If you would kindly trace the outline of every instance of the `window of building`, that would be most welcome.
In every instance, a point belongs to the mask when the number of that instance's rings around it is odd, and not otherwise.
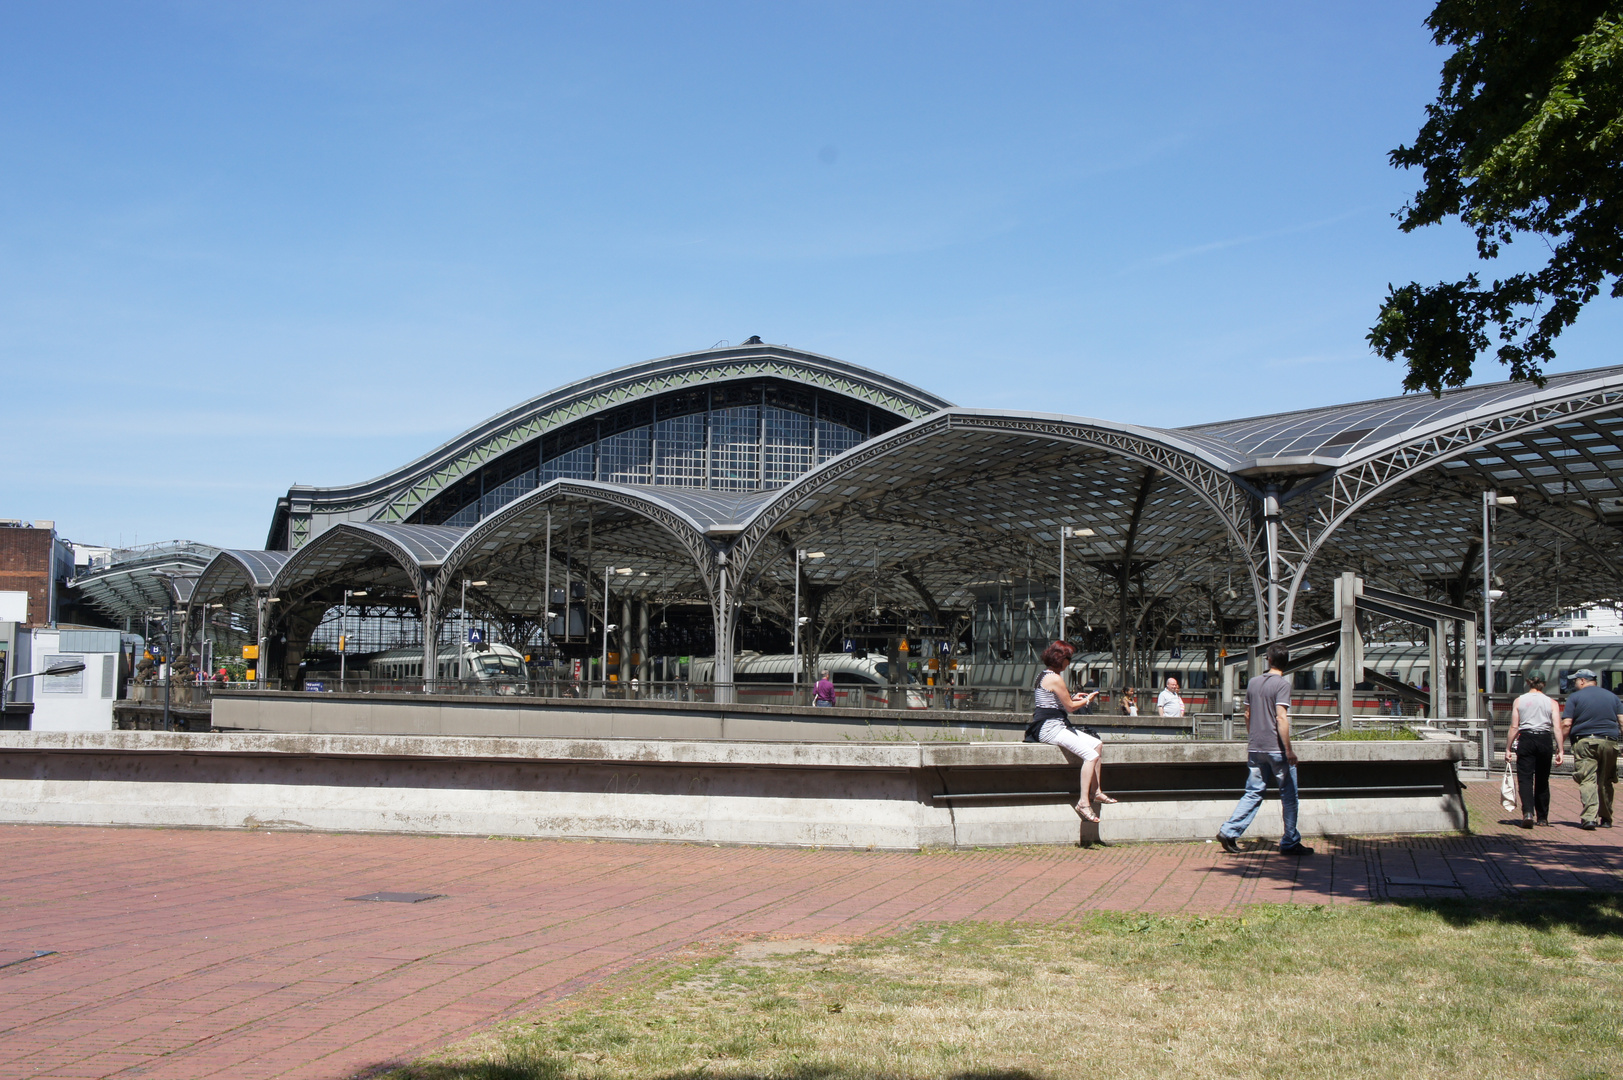
[[[653,427],[656,459],[654,484],[665,485],[703,487],[707,478],[706,413],[699,412],[683,416],[661,420]]]
[[[711,487],[732,490],[754,489],[757,485],[759,476],[760,438],[760,406],[742,406],[714,411],[711,415]]]
[[[813,420],[807,415],[769,406],[765,408],[764,481],[765,486],[782,486],[813,467]]]
[[[651,427],[646,426],[616,433],[601,440],[599,459],[599,479],[609,482],[632,484],[647,484],[651,482]]]

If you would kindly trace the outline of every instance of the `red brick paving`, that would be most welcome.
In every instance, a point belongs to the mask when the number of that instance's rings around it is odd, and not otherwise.
[[[1281,858],[1260,841],[1241,857],[1224,856],[1212,843],[916,854],[386,836],[0,826],[0,965],[0,997],[0,1077],[287,1078],[345,1079],[396,1062],[684,947],[757,935],[850,937],[894,930],[922,921],[969,919],[1052,920],[1090,909],[1219,911],[1259,901],[1341,903],[1384,898],[1509,894],[1537,887],[1623,889],[1623,833],[1577,831],[1575,788],[1558,784],[1554,817],[1570,824],[1530,833],[1500,825],[1495,784],[1478,782],[1469,789],[1475,836],[1319,842],[1320,855],[1301,863]],[[344,901],[374,891],[433,891],[446,897],[414,905]],[[1458,882],[1464,890],[1391,885],[1389,876]]]

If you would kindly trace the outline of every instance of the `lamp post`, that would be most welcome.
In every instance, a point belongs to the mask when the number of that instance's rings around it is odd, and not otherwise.
[[[43,671],[19,674],[8,678],[4,685],[4,692],[0,696],[0,712],[11,700],[13,687],[16,682],[41,676],[66,676],[84,671],[87,665],[82,661],[71,661],[55,665]]]
[[[1067,608],[1065,603],[1066,569],[1066,561],[1065,542],[1067,538],[1081,538],[1096,535],[1093,529],[1085,527],[1064,526],[1059,530],[1060,548],[1059,602],[1059,631],[1057,640],[1066,641],[1066,625],[1067,617],[1073,609]]]
[[[604,684],[604,696],[607,696],[608,675],[607,670],[608,638],[610,631],[617,628],[617,624],[610,624],[610,595],[609,591],[610,575],[629,576],[634,573],[634,568],[628,567],[618,568],[605,566],[604,582],[602,654],[601,662],[600,679]]]
[[[1494,676],[1492,663],[1493,635],[1493,604],[1503,597],[1504,593],[1492,587],[1491,554],[1491,541],[1494,511],[1500,506],[1514,506],[1517,502],[1516,496],[1500,496],[1492,489],[1484,491],[1483,502],[1482,545],[1483,551],[1484,674],[1486,710],[1489,729],[1491,733],[1493,720],[1492,697],[1494,686]]]
[[[471,580],[465,577],[461,581],[460,607],[459,605],[460,624],[459,635],[461,639],[458,645],[457,658],[457,675],[459,679],[466,676],[466,665],[464,655],[468,647],[468,633],[466,601],[466,592],[470,585],[477,588],[486,586],[488,582],[484,580]]]
[[[347,672],[347,639],[349,608],[349,602],[352,597],[367,597],[367,590],[358,590],[344,589],[344,602],[339,645],[341,667],[340,674],[340,691],[344,689]]]
[[[800,631],[802,623],[799,612],[801,570],[804,562],[808,560],[819,560],[826,557],[826,552],[811,552],[797,548],[795,552],[795,581],[794,600],[793,647],[794,665],[792,679],[792,701],[798,705],[798,683],[801,666],[800,661]]]

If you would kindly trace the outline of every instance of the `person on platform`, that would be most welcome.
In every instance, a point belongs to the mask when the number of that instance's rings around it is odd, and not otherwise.
[[[1559,737],[1563,744],[1567,736],[1573,740],[1574,778],[1579,785],[1582,804],[1581,829],[1613,828],[1613,798],[1620,741],[1623,731],[1623,704],[1613,692],[1599,686],[1595,671],[1585,668],[1574,672],[1572,676],[1577,688],[1567,699],[1563,713],[1563,729]]]
[[[1118,802],[1100,791],[1101,739],[1073,726],[1067,718],[1096,697],[1097,693],[1071,696],[1063,674],[1075,651],[1068,643],[1055,641],[1045,649],[1041,658],[1044,667],[1034,689],[1034,715],[1026,730],[1025,741],[1051,744],[1080,759],[1080,799],[1073,809],[1085,821],[1097,823],[1100,819],[1092,807],[1095,802],[1105,804]]]
[[[1248,732],[1248,775],[1245,792],[1229,820],[1218,831],[1216,839],[1226,852],[1239,853],[1237,840],[1253,822],[1268,784],[1278,783],[1284,827],[1280,851],[1285,856],[1305,856],[1313,854],[1313,849],[1302,844],[1297,826],[1298,816],[1297,756],[1292,745],[1290,727],[1291,680],[1282,673],[1290,657],[1286,647],[1276,642],[1267,651],[1268,673],[1249,680],[1246,690],[1245,720]]]
[[[1123,693],[1120,707],[1123,715],[1138,717],[1138,693],[1135,687],[1127,686]]]
[[[813,703],[815,707],[835,707],[835,692],[829,671],[825,669],[820,672],[820,676],[815,685]]]
[[[1523,813],[1522,827],[1547,826],[1550,801],[1549,779],[1552,765],[1563,763],[1563,747],[1557,736],[1557,718],[1560,710],[1556,703],[1544,693],[1545,678],[1541,670],[1527,672],[1524,680],[1528,689],[1513,702],[1506,752],[1515,758],[1519,796]]]
[[[1185,714],[1185,704],[1180,694],[1179,681],[1174,677],[1167,677],[1163,689],[1158,696],[1157,707],[1158,714],[1163,717],[1182,718]]]

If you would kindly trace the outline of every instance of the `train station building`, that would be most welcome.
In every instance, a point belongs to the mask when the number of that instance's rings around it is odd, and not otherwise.
[[[264,550],[222,550],[191,571],[187,599],[200,632],[260,648],[262,675],[289,687],[336,626],[369,648],[420,645],[428,673],[436,646],[473,623],[522,649],[585,661],[612,652],[606,676],[652,681],[664,656],[715,656],[714,681],[727,684],[740,649],[787,653],[798,614],[804,654],[879,647],[901,662],[970,655],[983,678],[996,664],[1024,662],[1061,631],[1086,648],[1116,653],[1123,671],[1160,649],[1183,646],[1208,657],[1333,617],[1331,582],[1345,571],[1395,593],[1481,610],[1485,543],[1500,632],[1619,596],[1623,499],[1623,366],[1552,376],[1542,385],[1510,382],[1169,429],[1095,418],[973,408],[836,358],[755,341],[621,367],[516,405],[389,474],[337,488],[293,487],[275,503]],[[94,594],[96,574],[76,584]]]

